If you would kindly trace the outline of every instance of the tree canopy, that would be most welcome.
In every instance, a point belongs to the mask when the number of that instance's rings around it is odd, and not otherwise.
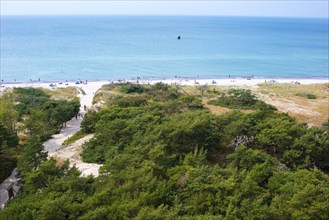
[[[17,165],[17,161],[19,161],[20,171],[26,172],[37,168],[38,164],[46,159],[43,152],[42,142],[50,138],[54,134],[60,131],[61,125],[79,112],[80,103],[78,99],[68,100],[54,100],[41,89],[29,88],[15,88],[10,92],[6,92],[1,96],[0,101],[0,163],[2,166],[0,173],[0,180],[4,180]],[[19,135],[21,140],[19,141]]]
[[[229,90],[219,93],[219,95],[217,99],[211,100],[207,103],[214,105],[217,105],[230,108],[239,109],[251,109],[272,110],[277,110],[274,106],[267,104],[263,101],[259,100],[252,94],[251,90],[241,89],[229,89]]]
[[[143,105],[119,105],[124,96],[117,100],[111,100],[111,105],[99,111],[94,111],[87,114],[82,125],[85,132],[94,133],[94,138],[85,144],[82,156],[85,162],[103,163],[100,177],[82,177],[75,167],[69,168],[67,163],[57,165],[55,160],[41,161],[37,169],[29,169],[24,178],[25,182],[20,196],[9,202],[7,206],[0,214],[0,218],[21,219],[180,219],[329,219],[329,197],[328,164],[328,131],[320,128],[309,128],[305,125],[296,123],[294,119],[285,114],[266,110],[258,110],[247,114],[236,110],[216,117],[201,105],[196,108],[187,105],[197,101],[199,97],[181,98],[187,95],[174,88],[168,88],[162,84],[149,87],[135,96],[147,100]],[[27,150],[38,149],[38,144],[28,145]],[[40,156],[27,151],[27,156]]]

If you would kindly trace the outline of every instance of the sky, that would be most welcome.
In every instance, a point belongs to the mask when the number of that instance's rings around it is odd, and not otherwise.
[[[259,0],[255,1],[241,0],[225,0],[199,1],[195,0],[191,1],[186,0],[182,1],[169,0],[169,1],[148,0],[144,1],[105,1],[107,0],[99,1],[77,1],[79,0],[71,1],[41,0],[37,1],[24,0],[20,1],[10,0],[1,0],[1,15],[190,15],[243,16],[260,16],[283,17],[321,17],[328,18],[329,5],[328,0],[273,0]]]

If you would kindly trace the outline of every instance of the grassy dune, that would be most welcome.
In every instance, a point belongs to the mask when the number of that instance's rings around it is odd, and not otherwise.
[[[215,86],[211,85],[205,86],[180,86],[179,89],[184,93],[202,96],[202,102],[205,108],[207,108],[215,114],[222,114],[233,110],[232,109],[224,107],[209,105],[208,101],[217,97],[217,92],[222,92],[229,89],[236,88],[251,89],[256,96],[261,100],[276,107],[279,111],[287,113],[301,123],[306,123],[312,126],[320,126],[329,119],[329,84],[302,84],[298,85],[285,83],[263,83],[256,86]],[[95,95],[93,103],[103,103],[115,96],[125,95],[126,96],[133,96],[136,94],[125,94],[121,93],[118,87],[114,85],[104,85]],[[252,110],[241,110],[246,113],[254,111]]]
[[[265,84],[259,84],[254,90],[255,94],[262,100],[277,107],[279,111],[285,112],[296,119],[299,122],[304,122],[310,125],[320,126],[329,119],[329,83],[321,84],[299,85],[278,83],[268,84],[270,83]],[[309,94],[316,97],[313,99],[308,98]]]
[[[78,96],[79,92],[76,87],[64,87],[66,88],[62,88],[50,89],[44,89],[45,93],[51,96],[52,99],[73,99],[77,94]]]

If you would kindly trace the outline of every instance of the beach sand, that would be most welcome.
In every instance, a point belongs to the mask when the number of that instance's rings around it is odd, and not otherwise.
[[[321,78],[322,79],[306,78],[280,78],[276,79],[254,78],[231,78],[209,79],[195,78],[191,79],[181,78],[168,78],[170,79],[156,80],[146,79],[136,80],[116,81],[118,80],[90,81],[86,84],[75,84],[74,82],[62,83],[52,83],[56,85],[55,87],[50,87],[51,82],[40,82],[12,83],[6,83],[6,82],[1,85],[1,91],[7,88],[20,87],[49,88],[47,89],[56,88],[62,88],[70,86],[74,86],[82,89],[88,94],[85,98],[86,102],[92,100],[93,95],[92,91],[97,91],[102,85],[112,83],[129,82],[133,83],[146,84],[150,84],[152,85],[161,82],[165,84],[172,85],[174,84],[179,85],[191,86],[196,85],[202,85],[225,86],[244,86],[251,87],[256,86],[261,83],[273,83],[271,80],[275,81],[274,83],[293,83],[298,82],[301,84],[308,84],[329,83],[329,79]]]

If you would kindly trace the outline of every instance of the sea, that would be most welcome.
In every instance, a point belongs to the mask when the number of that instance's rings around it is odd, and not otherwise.
[[[254,77],[259,78],[328,78],[329,60],[328,18],[286,18],[264,17],[231,17],[209,16],[1,16],[1,79],[5,82],[39,80],[43,81],[60,80],[126,80],[139,78],[172,78],[176,77],[201,78]]]

